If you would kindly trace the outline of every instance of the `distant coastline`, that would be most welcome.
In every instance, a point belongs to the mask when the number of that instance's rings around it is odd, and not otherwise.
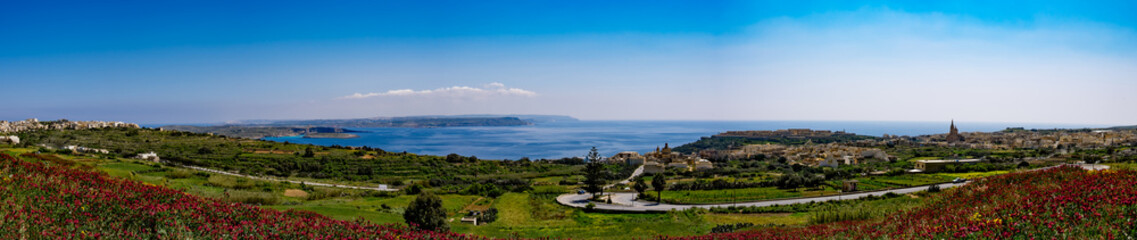
[[[476,156],[480,159],[519,159],[523,157],[534,159],[552,159],[583,156],[594,145],[602,155],[609,156],[622,151],[648,152],[667,143],[678,146],[728,131],[749,130],[769,130],[803,128],[819,130],[843,131],[860,135],[880,137],[885,134],[914,136],[947,133],[946,122],[870,122],[842,121],[586,121],[562,121],[520,126],[452,127],[436,128],[352,128],[366,132],[352,133],[360,137],[351,139],[287,137],[269,137],[264,140],[295,143],[307,143],[328,146],[362,146],[440,156],[452,153]],[[962,132],[988,132],[1001,131],[1011,127],[1023,127],[1027,129],[1082,128],[1110,127],[1097,125],[1009,123],[956,122]]]
[[[302,138],[315,138],[319,139],[319,138],[342,139],[346,139],[357,138],[360,136],[359,135],[348,133],[307,133],[309,134],[304,134]]]
[[[454,116],[420,116],[398,117],[385,117],[350,119],[281,120],[250,120],[234,122],[221,125],[177,125],[161,126],[162,129],[212,134],[242,138],[259,139],[273,137],[286,137],[299,136],[303,138],[318,139],[327,138],[336,139],[356,138],[360,136],[348,133],[361,132],[347,128],[436,128],[459,127],[493,127],[526,126],[533,125],[537,123],[568,122],[579,121],[574,118],[566,116],[546,115],[456,115]]]

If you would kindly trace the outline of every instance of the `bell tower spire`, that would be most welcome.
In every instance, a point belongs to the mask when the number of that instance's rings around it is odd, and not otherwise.
[[[958,132],[958,130],[954,124],[954,118],[953,120],[952,118],[950,127],[949,132],[946,139],[948,143],[951,143],[964,141],[964,139]]]

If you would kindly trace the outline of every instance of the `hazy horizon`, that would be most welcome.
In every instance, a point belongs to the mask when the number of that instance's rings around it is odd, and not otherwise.
[[[0,2],[0,82],[5,86],[0,119],[13,121],[27,118],[124,121],[142,123],[211,123],[257,119],[330,119],[428,115],[509,114],[567,115],[584,120],[721,121],[850,121],[1039,123],[1108,126],[1136,125],[1137,53],[1137,3],[1123,1],[994,3],[979,1],[941,3],[876,1],[854,3],[841,1],[607,2],[346,2],[318,5],[283,2],[134,2],[129,4]]]

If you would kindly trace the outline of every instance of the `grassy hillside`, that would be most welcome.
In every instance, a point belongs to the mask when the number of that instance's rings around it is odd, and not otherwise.
[[[546,176],[565,176],[577,173],[580,166],[557,164],[534,161],[488,161],[456,155],[446,156],[429,156],[367,148],[355,149],[284,143],[256,140],[231,138],[185,132],[144,129],[125,129],[107,128],[101,129],[58,131],[41,131],[21,133],[20,137],[30,146],[39,145],[58,147],[69,145],[111,150],[113,156],[132,157],[145,152],[155,152],[164,160],[187,165],[199,166],[256,175],[260,175],[392,184],[397,187],[415,180],[459,185],[486,180],[519,179]]]
[[[1086,171],[1076,167],[1061,167],[1045,170],[1010,174],[990,177],[932,198],[923,206],[892,214],[880,220],[850,221],[799,227],[771,228],[753,231],[686,237],[675,237],[670,239],[990,239],[996,238],[1013,239],[1046,239],[1050,238],[1073,239],[1125,239],[1137,236],[1137,227],[1133,221],[1137,216],[1137,171]]]
[[[0,222],[0,239],[73,239],[77,238],[140,239],[363,239],[386,238],[411,239],[478,239],[467,235],[408,230],[394,225],[378,225],[354,221],[341,221],[304,211],[279,211],[242,204],[229,203],[198,197],[167,188],[139,182],[112,178],[97,172],[66,167],[61,165],[27,162],[5,154],[0,154],[0,212],[4,216]]]

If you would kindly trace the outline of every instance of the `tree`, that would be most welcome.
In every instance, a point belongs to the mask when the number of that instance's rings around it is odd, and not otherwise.
[[[665,175],[661,173],[657,173],[653,178],[652,182],[652,186],[654,190],[658,192],[658,194],[657,201],[662,202],[661,194],[666,188],[666,182]]]
[[[407,224],[418,229],[439,232],[444,232],[449,231],[449,227],[446,221],[446,212],[442,205],[442,199],[429,192],[425,192],[421,194],[408,206],[403,214]]]
[[[302,155],[302,157],[309,158],[313,157],[316,155],[311,147],[307,147]]]
[[[635,184],[634,183],[633,188],[638,194],[642,195],[648,188],[648,185],[645,183],[643,178],[641,177],[642,178],[637,178]]]
[[[590,151],[586,156],[586,160],[588,160],[588,162],[598,162],[602,159],[601,158],[596,147],[592,147],[590,150]]]
[[[596,148],[592,147],[589,154],[587,156],[588,162],[585,169],[585,177],[586,177],[584,190],[589,192],[595,195],[603,193],[603,185],[605,184],[603,166],[599,161],[599,155]]]
[[[404,194],[412,195],[422,193],[423,189],[423,188],[420,184],[416,183],[411,185],[406,188],[402,190],[406,193]]]

